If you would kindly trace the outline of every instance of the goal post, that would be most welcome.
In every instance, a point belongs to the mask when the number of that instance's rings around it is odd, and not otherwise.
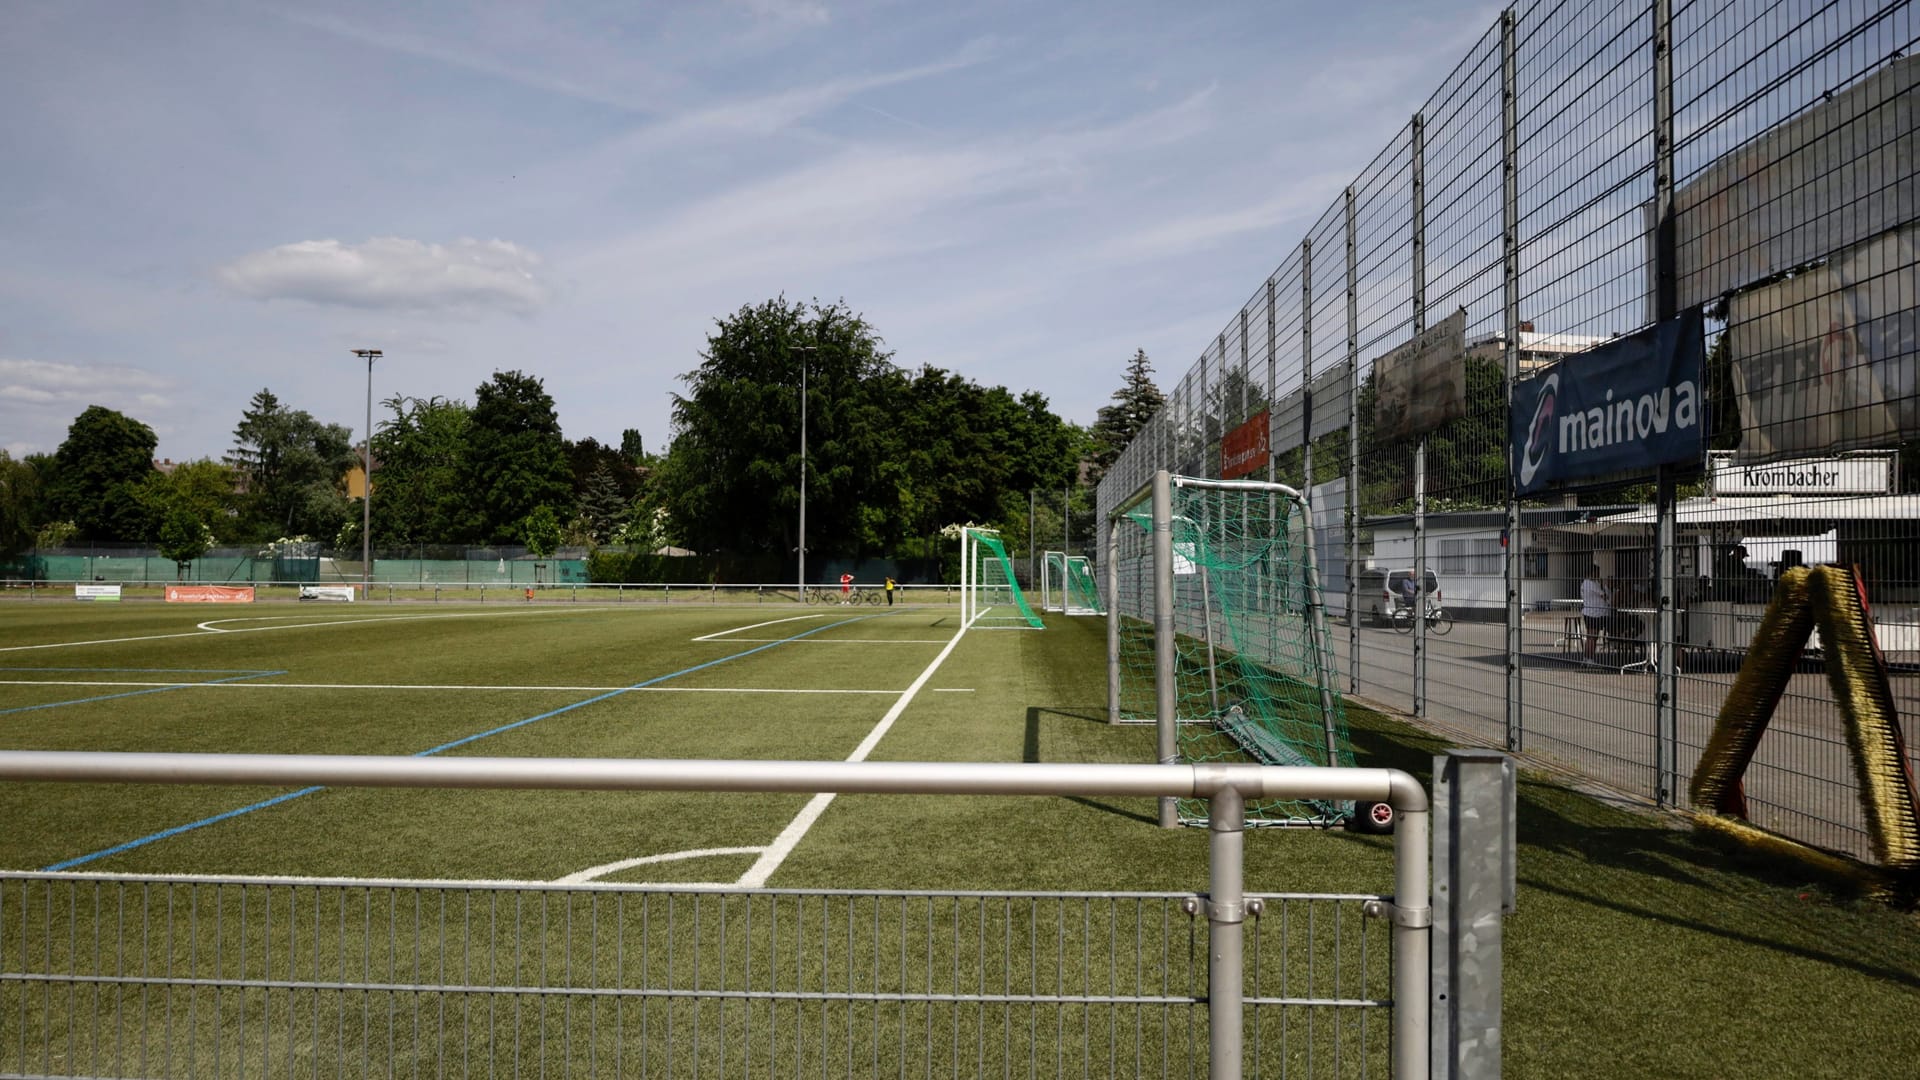
[[[1164,472],[1112,512],[1107,527],[1109,721],[1156,724],[1159,761],[1170,763],[1248,760],[1274,765],[1352,766],[1353,760],[1321,593],[1309,505],[1298,491],[1277,483],[1183,477]],[[1249,825],[1329,825],[1351,818],[1351,803],[1248,800]],[[1194,802],[1162,805],[1161,825],[1204,822],[1206,808]]]
[[[1069,556],[1064,551],[1049,550],[1042,553],[1040,593],[1042,609],[1047,612],[1057,612],[1071,616],[1100,615],[1105,613],[1105,607],[1096,584],[1090,560],[1084,556]]]
[[[962,546],[961,589],[962,627],[976,629],[1042,629],[1045,625],[1031,607],[1016,577],[1003,543],[992,530],[966,528],[961,531]]]

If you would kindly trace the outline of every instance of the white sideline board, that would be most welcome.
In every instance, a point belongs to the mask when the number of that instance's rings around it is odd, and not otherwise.
[[[100,602],[119,602],[122,598],[122,586],[117,584],[108,585],[100,584],[75,584],[74,589],[74,597],[77,601]]]
[[[299,600],[306,601],[352,602],[356,599],[354,586],[342,586],[308,585],[300,587]]]

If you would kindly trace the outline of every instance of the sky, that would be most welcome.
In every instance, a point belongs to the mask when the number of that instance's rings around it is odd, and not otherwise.
[[[368,370],[352,349],[380,348],[372,395],[467,399],[497,369],[541,377],[568,437],[617,443],[627,427],[664,450],[672,400],[720,317],[776,296],[844,302],[869,321],[901,367],[939,366],[984,384],[1042,393],[1061,416],[1086,425],[1117,388],[1134,349],[1145,349],[1165,387],[1179,376],[1487,28],[1499,6],[1458,0],[1267,1],[1209,4],[747,0],[720,3],[235,3],[6,0],[0,27],[0,144],[6,145],[0,224],[0,450],[49,453],[88,404],[120,409],[155,429],[161,458],[219,457],[255,391],[363,433]]]

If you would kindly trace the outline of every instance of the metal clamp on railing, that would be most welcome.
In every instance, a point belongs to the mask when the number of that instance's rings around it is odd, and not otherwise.
[[[1432,908],[1427,906],[1405,907],[1388,900],[1370,900],[1362,903],[1362,912],[1365,917],[1390,921],[1393,926],[1418,929],[1431,927],[1432,923]]]

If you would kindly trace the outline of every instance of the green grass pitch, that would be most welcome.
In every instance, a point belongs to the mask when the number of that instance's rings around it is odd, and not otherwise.
[[[957,609],[538,603],[96,607],[47,599],[0,602],[0,748],[390,754],[525,756],[846,759],[955,636]],[[1908,1076],[1920,1052],[1920,929],[1911,915],[1860,903],[1671,827],[1670,822],[1591,800],[1531,774],[1522,788],[1519,911],[1506,922],[1506,1061],[1510,1076]],[[0,869],[33,870],[64,863],[85,871],[547,880],[650,856],[739,847],[752,851],[647,863],[600,875],[606,881],[737,882],[806,802],[805,796],[319,790],[132,847],[126,845],[288,794],[278,790],[13,784],[0,786]],[[1154,829],[1150,800],[840,796],[768,880],[783,887],[1176,890],[1205,888],[1205,834]],[[1103,631],[1097,620],[1053,618],[1046,631],[966,634],[870,751],[878,760],[1149,761],[1152,732],[1104,725]],[[1249,835],[1247,887],[1260,891],[1386,891],[1390,885],[1390,841],[1335,832],[1265,831]],[[1362,708],[1349,709],[1360,763],[1403,767],[1423,776],[1437,740]]]

